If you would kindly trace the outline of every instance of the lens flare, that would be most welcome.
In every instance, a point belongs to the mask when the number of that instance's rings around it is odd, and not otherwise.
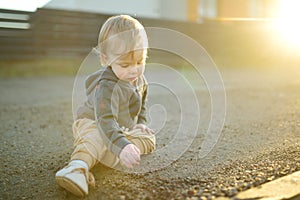
[[[275,26],[276,28],[285,40],[290,45],[295,46],[299,46],[300,44],[300,25],[299,27],[300,14],[299,10],[300,6],[300,1],[296,0],[281,0],[279,6],[279,12],[278,17],[275,21]]]

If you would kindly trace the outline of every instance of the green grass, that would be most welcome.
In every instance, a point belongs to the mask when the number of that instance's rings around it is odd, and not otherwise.
[[[32,60],[4,61],[0,61],[0,77],[32,77],[37,76],[41,77],[46,76],[52,76],[63,75],[70,76],[75,75],[80,66],[81,62],[81,60],[71,59],[43,59],[41,60]]]

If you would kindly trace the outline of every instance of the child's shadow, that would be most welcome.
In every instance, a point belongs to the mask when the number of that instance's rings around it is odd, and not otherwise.
[[[117,171],[116,170],[106,166],[104,164],[98,163],[96,166],[91,169],[91,171],[93,174],[96,180],[100,180],[105,177],[109,176],[115,173],[117,173]]]
[[[95,188],[91,188],[90,193],[87,199],[124,199],[132,197],[132,196],[136,190],[136,184],[142,180],[143,176],[135,176],[129,173],[127,173],[121,170],[115,170],[100,163],[93,167],[91,171],[94,175],[96,184],[95,183]]]

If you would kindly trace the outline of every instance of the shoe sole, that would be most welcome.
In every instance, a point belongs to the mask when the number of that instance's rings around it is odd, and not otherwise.
[[[65,177],[56,177],[56,180],[57,184],[71,193],[79,197],[84,197],[86,195],[84,191],[76,184],[67,178]]]

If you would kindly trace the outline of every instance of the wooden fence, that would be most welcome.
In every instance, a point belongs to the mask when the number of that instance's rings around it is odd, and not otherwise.
[[[39,9],[35,12],[26,12],[6,10],[0,10],[0,23],[21,23],[26,28],[10,28],[0,27],[0,60],[16,60],[54,58],[71,59],[76,58],[83,59],[97,43],[98,33],[103,22],[110,16],[101,14],[45,9]],[[282,56],[285,52],[281,45],[274,36],[273,30],[267,22],[251,21],[236,22],[230,21],[210,21],[208,20],[201,24],[181,22],[169,20],[163,20],[139,18],[145,27],[163,27],[179,31],[191,37],[203,45],[213,58],[220,65],[232,66],[237,65],[252,65],[259,64],[268,65],[276,63]],[[12,19],[2,16],[3,14],[23,16],[23,19],[16,18]]]
[[[97,34],[99,28],[107,16],[94,14],[75,12],[74,12],[40,9],[35,13],[12,11],[4,10],[0,10],[0,13],[7,13],[15,15],[19,15],[20,14],[29,16],[27,20],[5,19],[1,19],[2,22],[9,22],[29,24],[28,28],[21,29],[19,28],[0,28],[0,59],[38,59],[47,57],[52,58],[63,57],[63,58],[83,56],[87,54],[92,46],[96,44]]]

